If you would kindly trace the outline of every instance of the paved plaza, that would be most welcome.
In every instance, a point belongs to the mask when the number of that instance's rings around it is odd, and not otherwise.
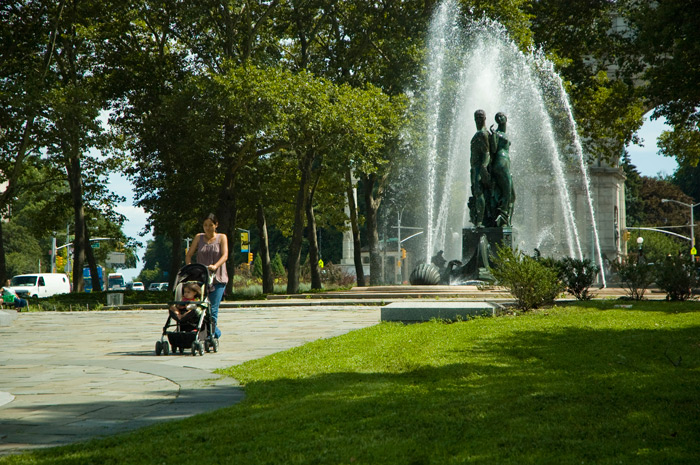
[[[213,371],[294,347],[316,339],[332,337],[379,323],[380,306],[335,305],[286,307],[282,305],[273,307],[221,308],[219,319],[223,333],[219,352],[193,356],[188,351],[183,355],[155,356],[154,347],[167,317],[167,310],[147,310],[87,312],[47,312],[23,313],[5,312],[11,319],[0,327],[0,456],[34,448],[66,444],[130,430],[162,421],[178,419],[234,404],[245,396],[234,379],[217,376]]]

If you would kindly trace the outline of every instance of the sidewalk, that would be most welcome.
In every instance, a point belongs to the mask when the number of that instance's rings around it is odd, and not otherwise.
[[[294,347],[316,339],[332,337],[379,323],[379,306],[332,305],[323,307],[221,308],[219,319],[223,333],[219,352],[193,356],[188,351],[183,355],[155,356],[154,343],[159,339],[167,316],[166,312],[149,310],[58,313],[20,313],[6,326],[0,327],[0,456],[34,448],[61,445],[126,431],[162,421],[178,419],[232,405],[245,397],[235,380],[218,376],[213,371]]]

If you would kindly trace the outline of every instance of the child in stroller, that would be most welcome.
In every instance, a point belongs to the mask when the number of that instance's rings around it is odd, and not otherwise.
[[[210,311],[207,291],[211,278],[208,270],[204,265],[196,264],[189,264],[180,269],[176,278],[174,295],[175,301],[170,303],[168,308],[169,312],[160,340],[156,342],[155,351],[157,355],[169,355],[171,347],[174,354],[177,350],[182,354],[185,348],[191,348],[193,356],[197,354],[203,355],[204,350],[218,352],[218,339],[213,337],[214,323]]]
[[[198,315],[201,310],[197,304],[193,303],[184,304],[187,302],[193,302],[201,300],[201,287],[195,282],[188,282],[183,284],[182,295],[182,304],[170,304],[170,311],[176,319],[182,321],[187,320],[191,313],[193,312]]]

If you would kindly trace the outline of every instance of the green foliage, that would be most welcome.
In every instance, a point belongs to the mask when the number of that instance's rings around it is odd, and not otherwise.
[[[637,238],[641,237],[644,239],[642,247],[642,252],[646,263],[659,263],[665,259],[668,255],[676,256],[682,253],[689,253],[690,249],[689,242],[660,232],[640,230],[631,230],[630,239],[627,244],[627,251],[633,256],[639,254],[639,247],[637,243]],[[672,230],[681,233],[684,231]]]
[[[649,265],[647,261],[637,255],[630,255],[627,261],[621,263],[613,262],[612,267],[613,271],[617,274],[622,286],[633,300],[642,300],[646,291],[654,280],[654,267]]]
[[[687,195],[693,199],[693,203],[700,202],[700,163],[696,166],[685,164],[679,164],[679,167],[673,175],[672,182],[676,185]]]
[[[525,311],[553,304],[556,297],[565,289],[558,276],[556,270],[541,263],[535,258],[525,255],[518,250],[513,250],[508,247],[499,247],[494,262],[494,266],[491,270],[494,277],[499,284],[507,288],[517,301],[516,306]]]
[[[262,266],[262,260],[259,253],[255,255],[253,261],[252,267],[252,271],[251,272],[253,277],[258,278],[262,278],[263,271]]]
[[[28,229],[14,222],[7,222],[2,225],[6,258],[6,265],[9,277],[19,274],[34,272],[37,270],[39,258],[43,256],[43,251],[41,245],[30,232]]]
[[[655,264],[656,280],[657,285],[667,293],[667,300],[684,301],[690,299],[693,294],[693,289],[698,283],[698,271],[692,260],[692,257],[686,256],[669,256],[660,262]]]
[[[700,159],[700,95],[697,84],[700,80],[700,55],[697,44],[700,43],[700,15],[685,2],[673,0],[660,2],[640,2],[630,1],[624,2],[626,18],[633,32],[634,48],[627,51],[627,61],[638,60],[638,66],[634,71],[642,71],[643,81],[641,92],[655,106],[654,117],[664,116],[674,129],[673,133],[665,133],[660,137],[661,154],[677,157],[680,162],[696,165]]]
[[[600,267],[596,265],[589,259],[579,259],[567,257],[556,263],[560,278],[566,287],[566,290],[575,296],[577,300],[590,300],[592,296],[589,292],[589,289],[593,284],[600,269]]]
[[[277,278],[284,277],[286,273],[284,267],[280,254],[276,253],[272,260],[271,266],[273,274]]]
[[[626,224],[629,226],[640,226],[644,225],[644,202],[642,198],[642,182],[641,175],[634,164],[632,164],[628,152],[625,151],[620,165],[625,175],[625,196]]]

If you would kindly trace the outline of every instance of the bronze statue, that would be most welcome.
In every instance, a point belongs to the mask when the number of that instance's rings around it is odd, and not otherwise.
[[[472,197],[469,199],[468,204],[470,211],[470,218],[475,227],[481,227],[485,226],[484,221],[487,202],[487,192],[489,191],[490,181],[489,167],[491,155],[489,131],[485,128],[486,118],[486,113],[482,110],[477,110],[474,115],[477,131],[471,141],[471,154],[470,161],[471,169],[470,173],[471,177],[471,189]]]
[[[510,161],[509,154],[510,142],[506,134],[507,116],[500,112],[496,114],[497,130],[492,127],[490,131],[485,128],[486,116],[484,110],[477,110],[474,115],[477,131],[471,141],[471,155],[470,159],[471,171],[471,192],[473,196],[469,198],[468,205],[472,224],[477,228],[486,227],[510,227],[515,194],[510,169]]]
[[[512,210],[515,199],[515,194],[510,169],[509,149],[511,144],[506,134],[506,128],[507,118],[504,113],[498,112],[495,118],[498,126],[495,132],[491,126],[491,144],[492,156],[490,164],[490,172],[492,179],[491,199],[495,217],[496,226],[501,227],[511,225]]]

